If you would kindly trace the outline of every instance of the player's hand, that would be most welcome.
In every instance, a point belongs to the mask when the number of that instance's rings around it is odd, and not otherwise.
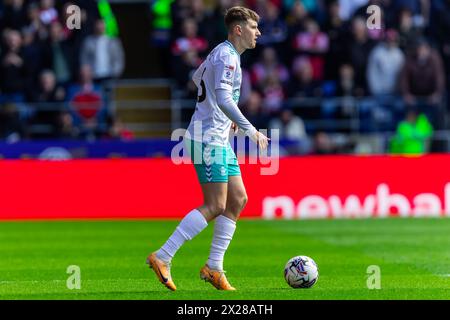
[[[260,132],[258,130],[252,138],[253,142],[254,140],[260,148],[260,149],[265,150],[268,146],[268,145],[270,138],[269,138]]]
[[[232,122],[231,128],[235,134],[237,133],[239,129],[236,123]]]

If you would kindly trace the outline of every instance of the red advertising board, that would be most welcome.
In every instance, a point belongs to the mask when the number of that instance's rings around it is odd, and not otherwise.
[[[405,217],[438,216],[450,216],[450,155],[430,155],[421,157],[399,157],[381,156],[359,157],[350,156],[328,157],[290,157],[268,164],[242,164],[241,168],[249,199],[242,217],[299,219],[318,218],[348,218],[400,216]],[[180,218],[192,209],[202,204],[202,194],[192,164],[175,165],[170,159],[121,160],[93,160],[47,161],[28,160],[10,161],[6,160],[0,161],[0,219],[39,219]],[[263,171],[272,166],[271,175]]]

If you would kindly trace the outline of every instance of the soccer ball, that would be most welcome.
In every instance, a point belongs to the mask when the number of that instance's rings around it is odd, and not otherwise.
[[[318,269],[317,265],[314,260],[307,256],[297,256],[292,258],[286,263],[284,271],[284,276],[287,283],[293,288],[309,288],[313,286],[318,280]]]

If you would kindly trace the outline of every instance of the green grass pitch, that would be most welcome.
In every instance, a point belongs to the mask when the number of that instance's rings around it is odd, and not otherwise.
[[[176,227],[178,221],[4,222],[0,222],[0,299],[228,299],[284,299],[288,300],[333,299],[450,299],[450,219],[369,219],[361,220],[258,221],[239,220],[237,231],[225,257],[225,267],[229,280],[238,290],[234,292],[221,292],[199,279],[199,271],[208,256],[213,227],[209,226],[205,231],[182,247],[173,261],[172,275],[178,288],[177,292],[170,292],[158,282],[154,274],[145,263],[146,256],[161,245]],[[308,255],[316,261],[319,267],[319,280],[312,289],[293,289],[287,286],[283,277],[283,268],[288,259],[296,255]],[[69,265],[78,265],[81,271],[81,290],[69,290],[65,284],[69,276],[66,272]],[[368,290],[367,285],[367,268],[371,265],[378,265],[381,270],[381,289]]]

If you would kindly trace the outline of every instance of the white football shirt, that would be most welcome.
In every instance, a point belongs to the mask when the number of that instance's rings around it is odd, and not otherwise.
[[[242,77],[242,73],[240,65],[240,55],[229,41],[225,41],[214,48],[193,75],[193,81],[199,89],[195,111],[187,130],[192,140],[214,145],[225,146],[228,144],[230,128],[232,122],[223,112],[218,106],[215,89],[224,89],[230,92],[236,105],[239,100]]]

